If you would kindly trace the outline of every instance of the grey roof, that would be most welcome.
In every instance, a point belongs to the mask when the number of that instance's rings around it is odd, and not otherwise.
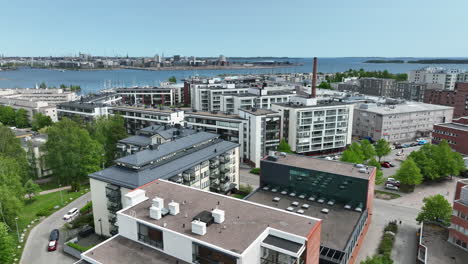
[[[164,126],[162,125],[152,125],[147,127],[146,127],[139,130],[139,131],[144,132],[153,133],[153,134],[162,129],[164,129]]]
[[[145,168],[140,170],[134,170],[116,165],[105,169],[101,171],[90,174],[89,177],[120,186],[131,189],[134,189],[157,179],[167,179],[195,166],[195,165],[212,158],[235,148],[239,145],[230,141],[219,140],[201,149],[187,154],[158,166]],[[170,144],[171,142],[160,145],[162,146]]]
[[[456,123],[443,123],[439,124],[435,124],[434,126],[444,127],[458,130],[467,131],[468,131],[468,125],[464,124]]]
[[[268,235],[262,242],[279,248],[281,248],[291,252],[297,253],[301,249],[303,245],[299,243],[298,243],[288,240],[276,236],[270,235]]]
[[[306,109],[309,108],[318,108],[322,107],[339,106],[343,106],[348,105],[351,103],[340,102],[332,101],[334,102],[324,101],[318,101],[317,105],[307,105],[288,103],[274,103],[272,104],[278,105],[284,107],[301,109],[302,108]]]
[[[157,134],[166,139],[169,139],[173,137],[174,136],[174,132],[178,131],[179,134],[175,136],[178,137],[178,138],[188,136],[193,134],[197,132],[197,131],[193,129],[183,128],[177,128],[174,127],[156,132],[156,134]]]
[[[388,115],[404,113],[421,112],[433,111],[440,110],[453,110],[454,107],[431,104],[411,102],[412,103],[408,103],[393,105],[390,106],[386,105],[379,106],[376,104],[363,104],[358,108],[354,108],[359,111],[364,111],[378,114],[383,115]]]
[[[151,150],[144,150],[136,153],[116,160],[117,163],[123,163],[139,167],[143,166],[151,162],[156,160],[169,154],[206,141],[214,139],[218,137],[218,135],[206,132],[200,132],[195,134],[185,137],[163,144],[159,145],[157,149]]]
[[[151,139],[150,137],[142,136],[131,136],[118,141],[121,143],[129,144],[139,146],[147,146],[151,144]]]

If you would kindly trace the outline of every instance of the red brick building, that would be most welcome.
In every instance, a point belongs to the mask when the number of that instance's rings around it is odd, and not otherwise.
[[[468,83],[456,83],[454,90],[426,90],[424,96],[424,103],[434,104],[441,105],[450,106],[454,107],[454,113],[453,117],[456,118],[464,116],[468,116]]]
[[[462,117],[457,119],[453,119],[453,123],[448,123],[436,124],[433,126],[432,139],[432,144],[438,144],[440,141],[445,140],[449,143],[452,149],[458,152],[463,154],[468,155],[468,117]]]
[[[467,251],[468,251],[468,179],[462,179],[457,182],[454,201],[452,217],[451,221],[451,225],[449,229],[449,241],[455,245]]]

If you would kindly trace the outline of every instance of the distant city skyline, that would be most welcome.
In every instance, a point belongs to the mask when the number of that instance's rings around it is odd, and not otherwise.
[[[205,57],[216,57],[222,54],[228,57],[254,57],[258,56],[293,57],[468,57],[466,46],[468,39],[464,22],[468,1],[453,0],[449,3],[433,0],[415,0],[411,1],[397,0],[383,3],[379,1],[365,0],[347,1],[331,0],[324,2],[299,0],[283,1],[276,0],[266,1],[262,0],[254,1],[239,0],[234,2],[208,0],[200,1],[180,1],[145,0],[134,2],[101,0],[72,2],[54,0],[45,2],[26,0],[19,3],[12,1],[5,1],[1,4],[3,25],[0,29],[0,54],[7,56],[73,56],[81,52],[99,56],[130,56],[179,55]]]

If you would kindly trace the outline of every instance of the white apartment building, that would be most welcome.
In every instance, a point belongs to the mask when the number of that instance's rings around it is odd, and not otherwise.
[[[375,140],[384,139],[390,142],[405,142],[412,141],[419,137],[429,137],[434,124],[445,123],[451,123],[453,114],[453,107],[413,102],[393,105],[379,104],[362,104],[354,109],[353,136],[362,137],[369,137]]]
[[[205,132],[200,132],[168,142],[140,152],[117,159],[115,165],[100,171],[90,174],[91,193],[93,202],[94,221],[97,233],[108,236],[116,234],[118,230],[116,212],[121,209],[124,202],[124,195],[130,191],[157,179],[167,179],[176,183],[185,185],[200,189],[223,193],[228,193],[239,186],[239,149],[238,144],[220,139],[218,135]]]
[[[317,153],[334,152],[342,149],[351,143],[351,133],[354,105],[335,102],[317,102],[317,98],[310,98],[298,96],[291,98],[291,103],[273,104],[272,110],[280,113],[282,117],[282,136],[289,144],[292,150],[298,153]]]
[[[27,99],[15,98],[4,98],[0,97],[0,105],[9,106],[16,110],[23,109],[27,112],[29,120],[31,120],[33,116],[37,113],[41,113],[45,115],[50,117],[53,122],[59,121],[58,120],[57,110],[56,106],[43,101],[32,101]]]
[[[464,77],[464,71],[455,69],[447,70],[442,68],[434,67],[430,67],[417,70],[412,70],[408,72],[408,82],[415,83],[422,83],[439,84],[443,85],[443,89],[448,90],[454,90],[455,84],[459,78],[458,75],[463,74]]]
[[[116,213],[119,227],[119,234],[81,254],[82,263],[102,264],[121,263],[209,263],[242,264],[278,263],[299,264],[319,264],[321,219],[295,213],[252,202],[200,190],[162,180],[158,180],[141,188],[130,192],[123,196],[124,208]]]
[[[268,154],[269,151],[276,150],[280,142],[281,136],[281,115],[277,112],[266,109],[259,109],[254,108],[250,109],[239,109],[239,116],[245,119],[246,124],[244,134],[243,150],[242,155],[243,161],[248,163],[254,167],[259,167],[261,159]]]

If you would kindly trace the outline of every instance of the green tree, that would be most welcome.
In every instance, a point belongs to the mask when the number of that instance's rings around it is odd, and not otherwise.
[[[15,111],[12,107],[8,106],[0,106],[0,123],[1,123],[7,126],[14,126],[16,117]]]
[[[278,147],[278,150],[279,152],[292,153],[292,151],[290,146],[285,139],[281,139],[280,143]]]
[[[105,162],[106,166],[112,165],[117,156],[117,142],[127,136],[123,117],[119,115],[107,117],[102,117],[96,120],[88,129],[92,138],[98,141],[104,147],[105,153]]]
[[[374,158],[373,158],[369,160],[368,164],[369,166],[373,166],[377,168],[375,180],[375,184],[378,185],[382,184],[385,182],[385,178],[383,176],[383,172],[381,168],[381,164]]]
[[[14,256],[13,255],[15,251],[15,244],[13,238],[9,235],[8,230],[8,226],[4,223],[0,222],[0,263],[13,263]]]
[[[28,114],[26,110],[21,108],[22,109],[18,109],[15,114],[15,126],[19,128],[24,128],[29,126]]]
[[[15,137],[15,134],[7,127],[0,125],[0,155],[3,155],[5,157],[11,158],[17,162],[20,169],[20,174],[23,182],[26,182],[29,177],[29,165],[27,159],[25,150],[22,147],[19,139]]]
[[[380,162],[382,157],[383,157],[391,153],[391,148],[389,143],[384,139],[381,139],[376,142],[375,149],[376,156],[380,159],[377,160]]]
[[[332,90],[334,89],[329,82],[322,82],[316,87],[323,89],[328,89]]]
[[[340,160],[345,162],[356,163],[363,163],[365,159],[365,157],[360,144],[356,142],[353,142],[343,153]]]
[[[361,261],[361,264],[393,264],[393,261],[387,256],[379,255],[375,255],[372,257],[368,257],[363,261]]]
[[[459,153],[452,151],[452,150],[446,140],[442,140],[438,145],[435,152],[435,158],[434,160],[436,164],[438,170],[439,178],[456,175],[459,175],[461,170],[465,168],[464,161],[463,163],[459,162],[464,160]]]
[[[19,213],[23,206],[24,191],[22,183],[21,170],[20,166],[15,159],[1,155],[0,156],[0,220],[4,221],[10,226],[14,224],[14,219]]]
[[[376,152],[374,147],[370,142],[369,140],[365,139],[364,139],[360,141],[361,148],[360,148],[364,156],[364,160],[366,161],[376,156]]]
[[[175,76],[171,76],[173,77],[168,78],[168,82],[172,83],[176,83],[177,81],[176,77]]]
[[[46,83],[44,82],[42,82],[39,86],[40,89],[46,89],[47,87]]]
[[[32,197],[37,195],[41,190],[41,189],[38,184],[37,184],[31,179],[30,179],[25,183],[24,187],[25,191],[28,196],[29,199],[33,198]]]
[[[439,178],[437,166],[434,160],[434,155],[436,151],[437,146],[430,144],[425,144],[417,151],[413,151],[409,156],[409,158],[413,159],[417,165],[421,172],[425,180],[435,180]]]
[[[67,118],[64,119],[52,125],[47,131],[48,139],[44,147],[46,153],[45,160],[48,167],[52,169],[57,180],[63,184],[71,184],[73,190],[79,190],[81,182],[86,179],[88,174],[99,170],[103,159],[104,150],[101,144],[97,141],[91,138],[87,130],[80,128],[78,124]]]
[[[37,131],[45,127],[50,126],[53,124],[52,119],[48,116],[45,115],[41,113],[37,113],[33,116],[32,121],[32,130]]]
[[[442,195],[439,194],[423,198],[424,204],[421,210],[416,219],[420,223],[424,221],[438,222],[448,226],[450,223],[452,208],[449,202],[442,196]]]
[[[406,185],[411,186],[418,185],[422,183],[423,177],[421,173],[420,174],[420,170],[412,158],[408,158],[402,163],[400,168],[398,170],[395,175],[395,178],[403,184]]]

